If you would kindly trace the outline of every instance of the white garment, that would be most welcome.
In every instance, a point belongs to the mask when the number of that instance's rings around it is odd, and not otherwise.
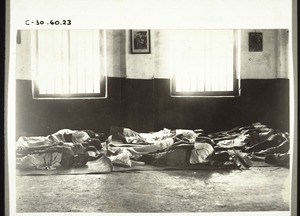
[[[139,155],[151,153],[164,150],[168,148],[174,144],[174,140],[171,138],[168,138],[158,141],[154,144],[146,145],[142,145],[135,147],[124,147],[133,155]]]
[[[73,131],[69,129],[62,129],[48,136],[51,139],[55,142],[66,142],[65,137],[64,139],[64,134],[71,134],[75,131]]]
[[[28,137],[20,136],[16,143],[16,148],[19,149],[24,149],[30,147],[36,147],[41,145],[45,145],[49,144],[50,146],[54,142],[47,137],[40,136],[34,137]]]
[[[82,131],[73,130],[67,129],[62,129],[51,135],[49,136],[52,137],[54,141],[59,142],[66,142],[65,137],[64,139],[64,134],[72,135],[72,142],[75,143],[82,143],[89,139],[90,138],[88,134],[86,132]]]
[[[195,140],[197,136],[197,135],[193,130],[181,129],[176,129],[175,131],[176,133],[176,137],[177,135],[181,135],[186,139],[188,139],[191,143],[194,142],[195,142]]]
[[[174,144],[174,142],[173,138],[166,138],[164,139],[159,141],[156,145],[157,145],[161,148],[159,149],[157,150],[164,150],[170,147]]]
[[[127,128],[124,128],[123,131],[124,138],[125,138],[127,143],[135,144],[138,143],[143,143],[152,144],[156,143],[161,140],[174,136],[175,135],[171,133],[171,130],[167,129],[166,128],[157,132],[147,133],[139,133]]]
[[[247,132],[245,131],[246,132],[242,133],[237,137],[233,139],[226,140],[222,140],[218,142],[217,141],[217,146],[224,148],[242,147],[246,146],[250,141],[250,135],[245,133]]]
[[[175,135],[171,133],[171,130],[164,128],[164,129],[157,132],[147,133],[139,133],[139,134],[146,142],[147,143],[152,144],[157,143],[157,141],[163,140],[174,136]]]
[[[56,169],[56,168],[61,166],[60,162],[62,158],[62,153],[53,152],[53,153],[33,154],[32,155],[30,154],[25,156],[21,158],[17,158],[17,168],[24,169],[44,169],[51,170]]]
[[[112,163],[112,164],[116,165],[120,165],[124,166],[131,167],[132,163],[131,165],[130,155],[131,156],[133,155],[128,151],[127,150],[122,148],[123,149],[118,149],[120,150],[119,154],[116,154],[118,155],[108,157]]]
[[[190,164],[206,163],[209,162],[209,157],[213,154],[214,150],[212,146],[210,144],[206,143],[195,143],[194,148],[191,153],[190,160]]]
[[[267,128],[267,126],[262,124],[259,122],[251,124],[253,125],[255,129],[262,129]]]

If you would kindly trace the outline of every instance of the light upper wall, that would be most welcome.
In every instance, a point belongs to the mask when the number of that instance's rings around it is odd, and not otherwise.
[[[30,31],[19,31],[20,35],[21,43],[16,45],[16,63],[15,70],[16,68],[15,75],[16,79],[21,79],[30,80],[31,78],[31,44]]]
[[[242,30],[241,33],[241,79],[261,79],[284,78],[288,78],[288,30]],[[263,52],[248,52],[248,36],[249,32],[263,32]]]
[[[131,54],[130,32],[127,29],[126,34],[126,38],[128,38],[125,45],[126,47],[126,76],[127,78],[138,79],[150,79],[154,78],[154,67],[155,69],[154,62],[156,45],[157,44],[153,43],[154,35],[153,36],[154,31],[150,31],[150,33],[151,53],[149,54]]]
[[[173,45],[165,41],[169,41],[172,30],[151,30],[150,38],[151,46],[151,54],[131,54],[130,49],[130,35],[129,30],[106,30],[107,59],[107,75],[110,77],[123,77],[136,79],[169,78],[172,71],[168,63],[170,57],[167,50],[171,49]],[[256,30],[263,33],[263,52],[248,52],[248,33],[256,31],[254,30],[241,30],[240,65],[241,79],[263,79],[288,78],[288,30]],[[29,30],[23,30],[21,33],[21,44],[17,44],[16,49],[16,78],[19,79],[31,80],[31,39]]]
[[[125,76],[126,66],[126,50],[124,45],[126,42],[125,37],[126,39],[126,32],[123,30],[107,30],[106,33],[107,58],[107,72],[108,76],[113,77],[123,77]]]

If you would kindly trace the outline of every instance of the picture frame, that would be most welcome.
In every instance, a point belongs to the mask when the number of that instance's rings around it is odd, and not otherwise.
[[[262,32],[249,32],[249,52],[262,52],[263,50],[263,36]]]
[[[151,47],[150,34],[150,30],[134,29],[136,30],[130,30],[131,46],[131,53],[134,54],[150,54],[151,52]]]

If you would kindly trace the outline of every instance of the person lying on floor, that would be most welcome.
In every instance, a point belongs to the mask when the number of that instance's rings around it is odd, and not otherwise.
[[[189,147],[193,148],[194,146],[194,142],[189,141],[191,140],[186,139],[187,135],[184,136],[181,132],[179,135],[172,137],[174,138],[169,137],[163,138],[165,139],[160,139],[153,143],[154,144],[142,145],[134,145],[131,147],[115,147],[109,146],[107,151],[109,158],[112,162],[113,164],[118,165],[122,165],[130,167],[132,164],[136,164],[135,161],[130,161],[132,157],[150,153],[158,152],[163,151],[167,149],[171,150],[172,147],[176,148],[177,147]],[[200,140],[211,143],[213,144],[211,139],[204,137],[197,137],[198,141]],[[112,143],[111,136],[108,140],[108,144]]]
[[[45,169],[50,170],[55,169],[59,167],[67,169],[69,168],[76,167],[74,168],[85,166],[87,162],[99,159],[104,154],[100,152],[93,146],[83,147],[82,144],[64,143],[56,143],[51,146],[47,145],[42,145],[38,146],[30,147],[23,149],[17,151],[17,168],[22,169]]]
[[[231,148],[239,148],[239,149],[250,146],[254,145],[267,139],[275,133],[275,130],[272,129],[267,127],[266,125],[262,125],[261,123],[253,123],[252,125],[243,127],[237,127],[231,130],[227,131],[222,131],[215,133],[209,134],[208,136],[214,140],[217,146],[230,149]]]
[[[128,128],[116,127],[111,127],[111,131],[108,140],[108,151],[111,155],[108,155],[114,165],[122,165],[130,167],[135,158],[136,159],[149,164],[151,160],[151,165],[160,166],[172,166],[192,164],[207,163],[217,166],[223,166],[224,164],[237,163],[246,168],[250,167],[252,165],[247,154],[243,154],[239,152],[230,152],[225,151],[221,152],[217,151],[215,153],[214,148],[216,144],[214,140],[209,137],[202,129],[190,130],[177,129],[173,131],[165,129],[162,131],[150,133],[148,137],[148,143],[145,144],[146,136],[142,133],[138,133]],[[135,139],[131,146],[121,148],[113,145],[113,139],[118,140],[118,139],[126,143]],[[149,142],[149,137],[152,137],[152,143]],[[230,161],[230,159],[235,159],[235,161]],[[135,145],[137,144],[143,144],[141,145]]]
[[[165,139],[166,143],[163,144],[168,147],[162,147],[162,143],[135,147],[119,147],[109,148],[109,153],[108,157],[112,162],[115,165],[130,167],[133,165],[142,165],[140,162],[150,165],[157,166],[187,166],[197,164],[206,164],[216,166],[232,166],[236,167],[243,166],[243,168],[247,168],[251,166],[247,155],[242,155],[238,152],[218,151],[216,152],[213,147],[215,143],[210,139],[200,135],[193,144],[184,142],[174,143],[174,139],[170,138]]]
[[[290,151],[283,153],[267,153],[265,157],[265,162],[274,166],[280,166],[287,167],[288,169],[290,162]]]
[[[195,142],[196,137],[199,135],[203,135],[204,133],[205,132],[201,129],[192,130],[186,129],[180,129],[172,130],[164,128],[164,129],[157,132],[144,133],[140,133],[128,128],[112,126],[110,129],[110,135],[108,139],[112,140],[113,141],[120,141],[127,144],[154,144],[162,140],[164,140],[168,138],[174,138],[176,137],[181,140],[191,143]]]
[[[134,145],[131,147],[114,147],[109,145],[112,141],[112,135],[108,139],[108,148],[107,155],[114,165],[118,165],[130,167],[133,165],[138,165],[142,164],[131,159],[142,155],[156,152],[160,152],[170,148],[174,145],[177,146],[185,146],[194,147],[194,143],[189,142],[187,139],[183,139],[188,135],[183,136],[181,131],[180,135],[176,136],[172,134],[173,138],[168,136],[162,136],[158,139],[152,139],[153,143],[145,145]],[[142,139],[138,133],[126,128],[122,128],[121,131],[123,131],[122,134],[118,134],[118,136],[126,136],[131,137],[134,135]],[[152,138],[158,137],[158,134],[154,135],[152,132]],[[185,130],[184,133],[188,133]],[[116,128],[113,129],[116,130]]]
[[[268,138],[268,139],[253,146],[247,148],[246,147],[244,151],[250,153],[250,158],[253,160],[259,161],[263,161],[274,166],[280,166],[289,167],[290,151],[290,146],[289,137],[288,133],[276,133]]]
[[[35,147],[44,145],[45,146],[52,146],[53,144],[60,143],[74,143],[81,144],[85,147],[89,146],[93,146],[98,150],[102,149],[102,143],[104,139],[106,139],[104,134],[97,134],[93,132],[88,130],[82,131],[66,129],[62,129],[53,134],[46,136],[26,137],[22,136],[17,140],[16,144],[16,148],[19,149],[25,149],[29,147]]]
[[[118,140],[118,141],[122,141],[124,143],[128,143],[137,144],[135,143],[142,144],[151,144],[155,143],[159,140],[162,140],[166,138],[172,137],[173,135],[169,129],[164,129],[160,131],[151,133],[139,133],[131,129],[122,127],[112,126],[111,126],[109,134],[112,135],[108,138],[113,141]]]
[[[167,151],[145,154],[139,157],[138,160],[150,165],[157,166],[169,166],[173,167],[178,166],[189,166],[199,164],[209,165],[221,167],[224,166],[238,167],[243,164],[238,163],[238,159],[236,154],[230,153],[227,150],[216,152],[213,147],[210,143],[202,142],[196,142],[194,146],[177,146],[167,150]],[[242,166],[246,168],[250,166],[248,166]]]
[[[90,143],[95,140],[99,140],[101,142],[105,142],[106,138],[104,134],[102,133],[96,133],[91,130],[78,130],[62,129],[53,134],[49,135],[48,138],[56,142],[63,142],[82,143]],[[96,148],[100,148],[100,146],[95,146]]]
[[[289,138],[287,133],[279,133],[281,132],[273,134],[265,140],[261,142],[255,144],[255,145],[247,147],[244,148],[243,151],[249,153],[255,152],[268,153],[266,152],[273,153],[283,153],[288,151],[289,149]],[[278,151],[280,152],[275,152]]]

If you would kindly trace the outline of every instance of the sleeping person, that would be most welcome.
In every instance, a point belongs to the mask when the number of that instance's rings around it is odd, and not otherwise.
[[[106,138],[104,134],[102,133],[96,133],[90,130],[78,130],[62,129],[48,136],[48,139],[52,140],[56,142],[63,142],[82,143],[89,143],[94,140],[99,140],[101,144],[101,142],[105,142]],[[98,147],[96,146],[95,146],[96,148]]]
[[[57,131],[57,132],[47,136],[39,136],[27,137],[23,136],[19,137],[19,138],[16,143],[16,148],[19,149],[25,149],[29,147],[33,147],[37,146],[46,145],[50,146],[57,143],[75,143],[84,145],[85,147],[89,146],[93,146],[99,150],[103,147],[102,146],[101,143],[105,141],[105,135],[100,133],[100,134],[95,133],[89,130],[81,130],[83,131],[77,130],[64,129]]]
[[[100,152],[93,146],[84,147],[80,144],[64,143],[58,143],[51,146],[45,145],[30,147],[25,149],[17,150],[17,155],[16,162],[17,168],[22,169],[43,169],[52,170],[58,168],[64,168],[66,169],[74,167],[80,167],[85,166],[88,161],[96,160],[104,154]]]
[[[98,159],[103,154],[102,149],[101,139],[94,134],[83,131],[64,129],[45,137],[41,136],[33,137],[21,137],[16,141],[17,164],[17,168],[20,168],[55,169],[59,167],[67,168],[74,167],[80,167],[85,165],[89,161]]]

